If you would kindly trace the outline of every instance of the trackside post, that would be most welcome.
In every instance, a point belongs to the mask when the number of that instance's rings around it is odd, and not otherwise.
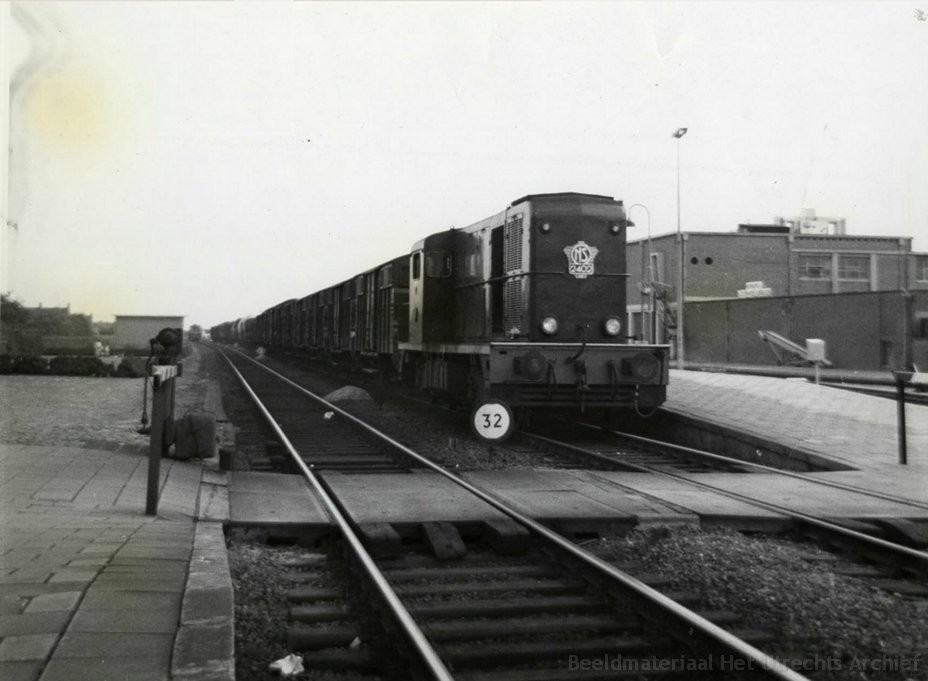
[[[175,384],[176,378],[181,374],[179,364],[151,366],[152,386],[152,413],[146,503],[146,515],[157,515],[160,487],[160,459],[166,454],[170,444],[166,432],[174,418]]]
[[[907,465],[907,448],[906,427],[905,404],[905,387],[912,377],[913,373],[908,371],[893,371],[896,385],[898,440],[898,461],[900,465]]]

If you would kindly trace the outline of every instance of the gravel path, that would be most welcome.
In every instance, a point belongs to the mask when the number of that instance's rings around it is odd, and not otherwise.
[[[141,424],[143,379],[12,375],[1,375],[0,383],[0,440],[9,443],[40,445],[60,445],[102,449],[130,448],[147,449],[150,437],[136,433]],[[189,353],[184,359],[184,375],[177,380],[175,413],[178,418],[189,410],[203,409],[208,382],[214,375],[200,367],[201,349],[196,345],[188,343]],[[148,392],[150,417],[151,388]]]

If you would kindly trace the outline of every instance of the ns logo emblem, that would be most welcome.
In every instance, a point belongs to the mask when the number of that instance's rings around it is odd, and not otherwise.
[[[594,260],[600,249],[589,245],[583,241],[579,241],[572,246],[565,247],[563,250],[568,260],[568,273],[579,279],[584,279],[595,273]]]

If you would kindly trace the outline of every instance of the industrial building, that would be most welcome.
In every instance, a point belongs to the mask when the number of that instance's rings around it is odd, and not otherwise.
[[[740,224],[737,232],[682,232],[628,242],[628,334],[643,339],[672,344],[675,355],[679,352],[678,289],[682,278],[686,313],[683,326],[685,363],[726,363],[777,364],[778,358],[759,337],[758,331],[771,330],[801,345],[806,337],[825,339],[829,358],[837,367],[874,370],[898,368],[911,364],[928,365],[928,254],[912,253],[910,237],[848,236],[843,218],[816,218],[808,213],[798,218],[779,218],[767,225]]]
[[[184,316],[171,316],[115,315],[114,336],[112,343],[112,351],[116,352],[135,351],[148,351],[150,347],[150,340],[156,337],[159,331],[165,328],[178,329],[178,335],[182,333],[184,322]]]

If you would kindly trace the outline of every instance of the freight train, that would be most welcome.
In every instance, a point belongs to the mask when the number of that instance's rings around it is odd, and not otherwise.
[[[258,315],[218,325],[210,330],[213,341],[264,347],[268,353],[283,352],[354,365],[431,393],[448,395],[478,407],[474,417],[476,430],[490,439],[507,434],[514,410],[523,412],[542,407],[565,407],[652,410],[665,402],[669,346],[643,343],[624,334],[626,295],[626,213],[622,202],[607,196],[573,193],[525,195],[498,213],[465,228],[437,232],[414,244],[410,252],[329,288],[279,303]]]

